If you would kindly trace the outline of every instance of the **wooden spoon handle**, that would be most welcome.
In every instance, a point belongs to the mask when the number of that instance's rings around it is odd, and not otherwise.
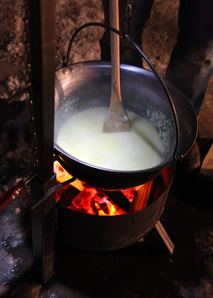
[[[111,56],[111,97],[109,110],[105,118],[103,129],[103,132],[127,132],[131,130],[130,123],[126,112],[123,106],[121,97],[120,74],[120,36],[112,31],[110,34]],[[119,0],[109,0],[110,24],[113,27],[118,30],[119,28]]]
[[[110,34],[111,55],[111,63],[112,67],[111,80],[111,97],[112,99],[117,101],[121,101],[120,82],[120,39],[119,35],[111,31]],[[119,30],[119,0],[110,0],[109,2],[110,22],[110,26],[115,28],[115,29]]]

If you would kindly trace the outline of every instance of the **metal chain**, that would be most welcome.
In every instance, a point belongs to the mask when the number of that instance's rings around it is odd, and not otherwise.
[[[130,33],[131,28],[131,24],[130,20],[131,22],[132,12],[132,6],[133,0],[129,0],[127,1],[126,10],[124,15],[123,22],[121,32],[121,36],[124,37],[125,35]]]
[[[38,146],[36,130],[35,123],[34,111],[33,100],[33,95],[31,83],[31,54],[30,43],[31,39],[30,24],[30,15],[29,0],[24,0],[23,3],[23,9],[25,10],[25,14],[23,19],[25,27],[24,37],[24,41],[26,54],[26,85],[28,89],[29,109],[30,126],[31,138],[31,151],[32,149],[31,157],[32,171],[35,172],[38,167]]]

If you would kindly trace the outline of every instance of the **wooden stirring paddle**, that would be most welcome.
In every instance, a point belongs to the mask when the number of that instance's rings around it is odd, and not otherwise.
[[[104,121],[103,132],[126,132],[131,130],[129,119],[127,114],[123,106],[121,95],[120,84],[120,39],[119,35],[113,32],[110,32],[111,56],[111,98],[109,110],[106,116]],[[119,0],[110,0],[109,2],[110,22],[110,26],[115,28],[115,29],[119,30]]]

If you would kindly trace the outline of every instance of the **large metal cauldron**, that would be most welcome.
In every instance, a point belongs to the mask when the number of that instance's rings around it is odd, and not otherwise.
[[[147,70],[127,65],[121,65],[121,90],[123,102],[125,109],[136,113],[151,123],[157,130],[161,138],[163,145],[163,154],[161,162],[155,167],[137,171],[130,171],[108,170],[85,163],[64,152],[55,141],[55,153],[58,160],[67,171],[89,185],[100,188],[109,189],[113,189],[126,188],[142,184],[152,179],[159,174],[160,170],[176,162],[173,154],[177,144],[176,129],[176,123],[174,119],[174,115],[166,95],[161,85],[154,74]],[[61,69],[56,72],[55,97],[55,139],[62,125],[68,118],[82,110],[94,107],[109,106],[111,86],[111,63],[99,62],[87,62],[75,64]],[[185,155],[190,149],[197,135],[197,121],[195,112],[186,96],[173,85],[169,82],[165,82],[170,93],[175,107],[179,125],[179,141],[176,150],[176,157],[178,159]],[[142,154],[140,158],[146,158]]]

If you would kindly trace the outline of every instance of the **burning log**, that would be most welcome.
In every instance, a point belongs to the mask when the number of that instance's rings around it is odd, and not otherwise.
[[[58,190],[56,194],[56,201],[61,204],[67,207],[72,203],[73,198],[75,198],[80,192],[79,190],[70,184]]]
[[[150,181],[142,185],[141,186],[137,191],[137,192],[130,207],[129,212],[133,212],[136,211],[141,210],[141,209],[146,207],[148,202],[153,185],[153,180]]]
[[[123,209],[124,211],[128,212],[130,207],[130,202],[128,198],[120,191],[104,191],[104,192],[113,202],[114,203],[119,207]]]

